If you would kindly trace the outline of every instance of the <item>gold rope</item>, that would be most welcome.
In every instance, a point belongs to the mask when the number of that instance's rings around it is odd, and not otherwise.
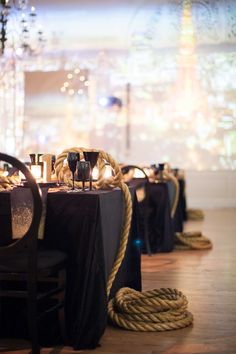
[[[188,232],[184,232],[180,233],[180,232],[175,233],[175,249],[184,249],[201,250],[212,249],[213,245],[210,239],[202,235],[200,231],[190,231]]]
[[[187,299],[181,292],[175,289],[168,288],[164,288],[141,292],[128,288],[121,288],[116,294],[115,298],[109,301],[108,308],[109,317],[114,323],[125,329],[136,331],[165,331],[183,328],[190,325],[193,321],[193,317],[191,313],[187,311]]]
[[[200,209],[188,209],[187,212],[187,219],[190,220],[194,221],[199,220],[203,220],[204,218],[204,214],[202,210]]]
[[[163,177],[164,181],[170,181],[173,183],[175,191],[174,198],[171,205],[171,217],[173,218],[175,214],[178,203],[179,197],[179,192],[180,190],[178,180],[174,175],[166,170],[164,170],[163,173]],[[149,177],[150,182],[152,182],[157,183],[161,181],[160,179],[160,175],[155,175],[153,171]]]
[[[164,178],[165,178],[173,183],[175,188],[175,192],[174,199],[171,206],[171,217],[173,218],[175,214],[179,199],[179,192],[180,190],[178,181],[176,177],[172,174],[166,171],[162,171],[164,172],[163,174]]]
[[[5,176],[2,174],[0,174],[0,191],[9,190],[10,190],[16,185],[19,183],[19,178],[16,176]]]

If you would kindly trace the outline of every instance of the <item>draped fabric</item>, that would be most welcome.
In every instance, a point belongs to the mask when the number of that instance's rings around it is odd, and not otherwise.
[[[183,179],[178,179],[179,185],[179,198],[175,214],[173,220],[174,233],[175,232],[182,232],[184,227],[184,221],[188,220],[187,219],[186,201],[185,190],[185,180]]]
[[[173,250],[174,244],[174,235],[172,222],[171,218],[170,207],[170,203],[167,184],[163,182],[150,184],[149,190],[148,215],[149,237],[151,246],[152,253],[161,252],[169,252]]]
[[[174,244],[174,231],[171,216],[170,201],[167,183],[161,182],[156,183],[150,183],[146,184],[145,197],[139,204],[139,220],[141,232],[142,244],[142,252],[146,253],[147,251],[144,234],[145,228],[147,229],[150,246],[152,253],[163,252],[169,252],[173,250]],[[136,191],[137,190],[145,185],[145,179],[133,179],[129,184],[135,187]]]
[[[65,307],[66,327],[68,335],[69,343],[75,349],[88,349],[97,347],[107,324],[107,305],[106,282],[112,266],[119,244],[122,217],[124,213],[122,192],[118,189],[110,191],[99,191],[72,193],[56,192],[47,194],[47,207],[44,239],[39,241],[40,247],[55,248],[67,253],[68,257],[67,272],[66,302]],[[125,257],[111,291],[112,297],[120,287],[129,286],[137,290],[141,290],[140,248],[136,241],[138,237],[136,206],[136,199],[133,192],[134,210],[132,220],[132,227]],[[0,193],[0,220],[4,225],[5,231],[10,231],[10,193]],[[55,318],[49,319],[43,330],[43,339],[49,344],[58,334],[58,329]],[[20,333],[20,326],[15,330],[11,323],[8,327],[9,331],[2,332],[3,335],[13,336]],[[4,317],[4,321],[10,321],[9,314]],[[3,201],[8,210],[3,208]]]
[[[90,192],[77,194],[57,193],[48,196],[45,241],[47,247],[56,247],[67,252],[69,259],[67,271],[66,312],[66,325],[70,344],[76,349],[96,348],[107,324],[107,308],[106,281],[110,272],[119,244],[123,211],[122,194],[120,190],[109,191]],[[121,287],[130,286],[137,290],[141,290],[140,251],[134,241],[137,236],[135,228],[137,222],[135,212],[132,220],[133,226],[125,258],[112,289],[112,295]]]

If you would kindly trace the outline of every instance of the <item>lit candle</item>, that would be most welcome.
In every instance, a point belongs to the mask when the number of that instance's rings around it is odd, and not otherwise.
[[[140,170],[136,168],[135,170],[134,168],[134,173],[133,178],[144,178],[144,173]]]
[[[152,170],[149,168],[145,168],[147,167],[143,168],[144,171],[148,177],[150,177],[152,173]]]
[[[31,172],[36,180],[37,182],[41,181],[42,177],[42,166],[40,165],[31,165],[31,169],[30,167]]]
[[[104,178],[106,179],[110,179],[108,178],[112,177],[112,169],[110,165],[106,165],[105,168]]]
[[[94,167],[92,174],[92,178],[93,180],[97,180],[98,179],[99,171],[97,167]]]

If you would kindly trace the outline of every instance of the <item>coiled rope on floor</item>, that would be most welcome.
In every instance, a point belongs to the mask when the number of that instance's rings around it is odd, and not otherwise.
[[[138,331],[164,331],[183,328],[193,323],[193,317],[191,313],[187,311],[187,299],[181,292],[175,289],[165,288],[141,292],[128,288],[122,288],[117,293],[115,297],[109,301],[108,308],[108,315],[112,322],[118,326],[129,330]],[[131,223],[132,211],[132,202],[130,192],[128,186],[124,183],[122,174],[119,166],[110,155],[99,149],[99,156],[98,163],[99,173],[98,180],[92,183],[95,189],[105,189],[118,187],[122,190],[124,197],[124,217],[119,248],[111,271],[107,283],[107,297],[109,297],[113,282],[121,265],[125,255]],[[94,151],[87,149],[74,147],[63,151],[57,158],[55,164],[55,169],[57,178],[71,185],[71,182],[68,173],[69,167],[63,163],[67,157],[68,152],[77,152],[82,155],[83,151]],[[109,163],[113,169],[113,175],[107,180],[104,176],[104,168],[106,163]],[[79,185],[79,182],[75,182]]]
[[[175,249],[184,250],[201,250],[212,249],[213,245],[210,239],[202,235],[201,231],[190,231],[188,232],[179,232],[175,233]]]
[[[187,212],[187,219],[190,220],[195,221],[199,220],[203,220],[204,218],[204,214],[202,210],[200,209],[188,209]]]
[[[189,326],[193,321],[193,315],[187,311],[187,305],[188,303],[186,298],[179,290],[168,288],[155,289],[149,291],[139,292],[129,288],[123,288],[118,291],[113,299],[109,301],[108,308],[109,318],[120,327],[130,330],[146,332],[161,331],[165,331],[183,328]]]

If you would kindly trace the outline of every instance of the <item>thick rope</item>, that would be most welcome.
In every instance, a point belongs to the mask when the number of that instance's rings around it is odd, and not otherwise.
[[[19,184],[19,180],[18,176],[5,176],[2,174],[0,174],[0,191],[9,190],[10,190],[15,186],[18,184]]]
[[[107,297],[109,298],[111,288],[118,271],[124,258],[127,246],[130,229],[131,224],[132,210],[132,201],[129,189],[127,185],[121,181],[120,186],[124,196],[125,206],[124,219],[123,223],[123,227],[121,235],[119,248],[108,279],[107,284]]]
[[[190,231],[188,232],[184,232],[180,233],[180,232],[175,233],[175,249],[200,250],[212,249],[213,246],[211,240],[206,237],[202,235],[200,231]]]
[[[121,288],[113,299],[109,301],[108,308],[108,315],[113,323],[123,328],[136,331],[164,331],[182,328],[190,325],[193,321],[193,315],[186,310],[187,306],[187,299],[182,293],[175,289],[162,289],[140,292],[127,288]],[[132,209],[132,202],[130,192],[128,187],[123,181],[123,176],[119,166],[111,156],[103,151],[96,150],[99,151],[98,165],[99,169],[99,176],[97,181],[93,182],[93,187],[99,189],[119,187],[123,192],[125,208],[123,226],[120,241],[119,249],[107,282],[107,297],[109,298],[111,288],[125,255],[131,223]],[[55,165],[55,169],[58,180],[61,180],[70,185],[71,185],[70,177],[66,177],[66,172],[68,175],[68,167],[63,163],[67,157],[68,152],[79,152],[82,156],[83,148],[72,148],[63,151],[57,158]],[[108,179],[104,179],[104,168],[106,163],[109,163],[113,169],[113,176]]]
[[[119,326],[126,329],[136,331],[165,331],[183,328],[193,323],[193,317],[191,313],[187,311],[187,299],[182,293],[175,289],[166,288],[156,289],[144,292],[139,292],[129,288],[122,288],[117,292],[116,297],[109,301],[108,310],[109,316],[112,321]]]
[[[180,190],[178,181],[176,177],[171,173],[166,170],[164,170],[163,173],[163,177],[164,181],[171,181],[174,186],[175,193],[174,196],[173,200],[171,204],[171,217],[173,218],[175,214],[178,203],[179,198],[179,194]],[[157,183],[161,181],[160,178],[159,174],[157,175],[154,174],[154,172],[149,175],[150,182],[152,182]]]
[[[194,221],[203,220],[204,218],[204,214],[202,210],[200,209],[188,209],[187,212],[187,219],[190,220]]]
[[[172,182],[175,188],[175,193],[173,201],[171,207],[171,217],[173,218],[175,214],[179,199],[179,191],[180,193],[179,183],[176,177],[172,174],[166,171],[162,171],[165,173],[163,173],[163,177]]]

